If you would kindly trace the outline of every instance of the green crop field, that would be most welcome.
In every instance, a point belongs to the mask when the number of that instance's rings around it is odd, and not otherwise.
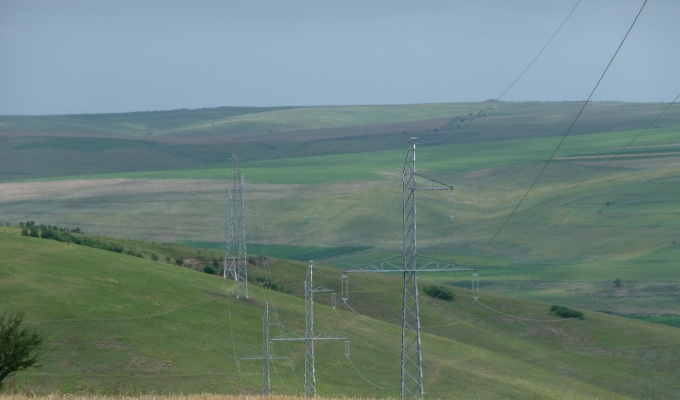
[[[210,258],[220,253],[157,243],[100,238],[134,247],[143,258],[49,240],[20,236],[16,227],[0,228],[0,303],[5,311],[25,310],[28,322],[48,337],[42,353],[43,367],[18,374],[10,386],[37,393],[61,392],[126,393],[255,393],[259,390],[261,366],[256,362],[236,363],[235,359],[261,350],[261,318],[264,303],[269,302],[284,327],[274,329],[276,335],[303,328],[304,307],[301,292],[307,265],[285,260],[258,261],[248,267],[250,275],[267,277],[291,290],[290,295],[250,285],[250,299],[244,301],[233,298],[234,282],[162,261],[165,254]],[[464,398],[535,397],[560,398],[670,398],[680,393],[676,375],[680,334],[677,328],[587,311],[585,320],[562,320],[548,313],[549,304],[486,293],[480,299],[483,305],[522,317],[548,321],[518,320],[501,315],[473,302],[467,289],[453,288],[457,299],[451,303],[424,297],[421,306],[425,387],[429,397]],[[329,306],[331,299],[318,295],[315,304],[316,328],[347,337],[351,341],[350,360],[377,388],[361,378],[345,358],[343,344],[330,342],[316,346],[317,387],[321,395],[388,397],[398,395],[400,326],[399,278],[371,275],[352,275],[349,304],[361,317],[342,304],[335,310]],[[271,384],[277,394],[295,394],[300,392],[303,347],[298,343],[274,344],[275,352],[292,356],[291,360],[276,361]],[[317,266],[317,282],[338,289],[340,275],[336,268]],[[152,251],[162,256],[157,262],[147,258]]]

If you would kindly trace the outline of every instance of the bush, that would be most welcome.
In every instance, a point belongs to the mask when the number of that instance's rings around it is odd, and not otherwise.
[[[2,388],[4,380],[19,371],[23,371],[30,367],[39,367],[38,358],[36,352],[40,347],[44,339],[43,335],[34,330],[30,326],[22,325],[24,314],[20,312],[15,314],[14,313],[0,315],[0,389]]]
[[[159,257],[159,255],[155,253],[152,253],[151,255],[151,259],[154,261],[158,261]]]
[[[562,318],[584,319],[584,315],[582,312],[575,310],[562,306],[554,305],[550,308],[550,312]]]
[[[621,279],[614,279],[613,282],[615,287],[620,287],[622,282]]]
[[[272,282],[270,278],[266,277],[268,278],[257,277],[255,280],[259,285],[265,288],[276,291],[283,291],[283,285],[280,289],[279,287],[276,283]]]
[[[448,289],[438,286],[433,285],[431,286],[424,286],[423,291],[433,298],[442,299],[442,300],[451,302],[455,300],[455,294]]]
[[[165,259],[166,263],[170,263],[170,262],[172,258],[170,256],[166,256]]]
[[[218,272],[217,271],[215,268],[208,264],[207,264],[203,266],[202,270],[203,272],[209,274],[214,275]]]
[[[143,257],[142,253],[137,251],[133,249],[129,249],[125,251],[125,254],[138,257],[140,258],[144,258]]]
[[[184,259],[182,258],[176,258],[175,263],[179,266],[183,266],[184,264]]]

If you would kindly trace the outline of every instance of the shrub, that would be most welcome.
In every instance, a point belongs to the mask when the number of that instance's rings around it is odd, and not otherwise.
[[[132,250],[127,250],[125,253],[129,255],[134,256],[140,258],[144,258],[142,253],[131,249]]]
[[[166,256],[165,259],[166,263],[170,263],[171,259],[171,258],[170,256]]]
[[[423,291],[429,295],[429,296],[451,302],[455,300],[455,294],[448,289],[438,286],[433,285],[431,286],[424,286]]]
[[[19,371],[25,370],[30,367],[39,367],[37,352],[45,338],[39,333],[29,326],[25,325],[22,326],[24,314],[20,312],[15,314],[14,313],[0,315],[0,389],[2,388],[4,380]]]
[[[615,287],[620,287],[622,282],[622,280],[620,279],[614,279],[613,282]]]
[[[175,262],[178,266],[183,266],[184,264],[184,259],[182,258],[177,258],[176,257]]]
[[[209,274],[214,275],[218,272],[217,271],[215,268],[208,264],[205,264],[202,269],[203,272]]]
[[[152,253],[151,255],[151,259],[154,261],[158,261],[159,257],[159,255],[155,253]]]
[[[276,283],[272,282],[270,278],[266,277],[267,278],[258,277],[254,279],[259,285],[265,288],[276,291],[284,291],[283,286],[279,287]]]
[[[584,315],[582,312],[575,310],[562,306],[554,305],[550,307],[550,312],[562,318],[584,319]]]

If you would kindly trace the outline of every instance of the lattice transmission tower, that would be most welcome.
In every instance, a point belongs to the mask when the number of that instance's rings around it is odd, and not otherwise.
[[[401,255],[358,266],[344,271],[344,273],[403,273],[403,308],[401,371],[401,399],[421,399],[424,395],[420,327],[417,276],[417,272],[433,272],[476,271],[476,268],[466,266],[443,260],[422,256],[417,253],[416,195],[419,190],[454,190],[451,186],[420,175],[416,171],[416,150],[417,138],[411,137],[403,174],[403,254]],[[399,265],[395,263],[398,258],[403,258],[403,264]],[[417,184],[417,178],[422,178],[425,182]],[[342,277],[346,285],[346,276]]]
[[[244,179],[243,174],[240,168],[240,159],[238,155],[237,145],[235,144],[233,150],[232,161],[233,165],[232,186],[228,191],[227,195],[225,219],[226,233],[225,238],[223,276],[226,279],[232,279],[237,282],[236,297],[244,296],[248,299],[247,258],[245,222],[245,198]]]
[[[240,360],[262,360],[262,395],[266,396],[271,394],[270,363],[275,359],[286,359],[291,358],[286,356],[277,356],[273,355],[272,346],[269,336],[269,326],[277,326],[281,324],[278,322],[269,322],[269,303],[266,303],[263,318],[263,347],[262,354],[251,355],[244,357],[238,359]]]
[[[315,331],[314,326],[313,297],[314,293],[330,292],[334,294],[334,290],[322,285],[315,285],[313,281],[313,261],[310,261],[308,268],[307,277],[305,283],[305,330],[287,334],[271,339],[274,341],[304,341],[305,345],[305,368],[303,392],[305,397],[312,397],[316,396],[315,366],[314,342],[320,340],[344,340],[348,342],[347,338],[321,331]]]

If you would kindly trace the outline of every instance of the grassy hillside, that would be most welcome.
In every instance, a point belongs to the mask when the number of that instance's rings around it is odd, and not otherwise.
[[[90,174],[140,172],[222,167],[227,164],[234,143],[238,140],[241,156],[248,161],[272,160],[402,149],[409,136],[419,136],[422,142],[437,140],[436,144],[488,143],[518,139],[555,137],[564,134],[579,107],[579,103],[467,103],[373,106],[272,108],[230,107],[211,109],[118,114],[22,117],[0,116],[0,181]],[[587,108],[571,136],[599,133],[624,132],[643,128],[664,108],[665,104],[593,103]],[[667,128],[680,127],[680,112],[671,107],[657,126]]]
[[[235,358],[257,352],[261,344],[261,315],[264,302],[271,303],[284,326],[281,333],[301,329],[305,310],[300,295],[306,264],[276,260],[268,267],[259,263],[251,266],[250,275],[269,275],[273,281],[292,289],[292,296],[251,286],[251,297],[247,302],[232,297],[233,285],[217,277],[161,262],[49,240],[19,236],[16,229],[3,227],[0,233],[0,303],[5,311],[25,310],[28,321],[47,335],[42,368],[18,374],[14,387],[28,386],[35,391],[153,392],[214,393],[258,392],[261,366],[243,361],[238,369]],[[527,321],[505,317],[474,303],[465,289],[454,289],[458,299],[452,303],[422,298],[423,347],[426,388],[429,397],[466,398],[533,397],[574,398],[675,397],[680,391],[676,375],[680,353],[678,329],[588,311],[585,320],[557,320],[547,312],[549,304],[484,293],[481,299],[485,305],[513,315],[550,321]],[[334,311],[325,296],[316,296],[316,328],[348,337],[351,343],[350,359],[368,380],[387,389],[381,390],[363,380],[346,360],[342,343],[325,343],[317,345],[317,381],[320,395],[394,396],[398,393],[400,328],[399,321],[399,278],[370,275],[352,275],[350,307],[375,319],[358,316],[343,305]],[[277,362],[272,384],[277,393],[299,393],[303,350],[298,342],[287,346],[275,345],[276,352],[293,355],[292,361]],[[317,282],[337,288],[340,274],[334,268],[318,267]],[[160,250],[165,245],[134,242],[137,249],[144,252]]]
[[[83,229],[86,233],[162,242],[184,243],[218,249],[223,238],[222,219],[230,169],[228,162],[234,139],[238,137],[247,184],[248,242],[269,244],[273,254],[299,259],[314,258],[336,267],[348,267],[401,252],[400,175],[408,136],[419,136],[418,167],[422,173],[455,186],[455,198],[445,193],[420,193],[418,207],[418,238],[421,253],[479,266],[485,291],[590,309],[675,325],[680,324],[680,277],[676,268],[680,201],[678,194],[680,155],[680,108],[673,107],[613,161],[602,167],[667,105],[659,104],[599,103],[590,104],[535,188],[485,253],[478,256],[538,174],[579,108],[579,103],[500,103],[351,107],[325,107],[266,110],[236,109],[147,113],[145,122],[126,115],[101,116],[102,124],[119,130],[106,133],[73,133],[30,132],[27,125],[16,125],[17,132],[0,131],[0,179],[41,178],[30,182],[7,182],[0,184],[0,222],[29,220]],[[127,117],[134,123],[164,126],[165,132],[143,137],[123,130]],[[235,128],[247,123],[280,124],[272,132]],[[202,129],[218,119],[235,130],[221,134]],[[447,284],[462,286],[453,276],[431,277]]]

